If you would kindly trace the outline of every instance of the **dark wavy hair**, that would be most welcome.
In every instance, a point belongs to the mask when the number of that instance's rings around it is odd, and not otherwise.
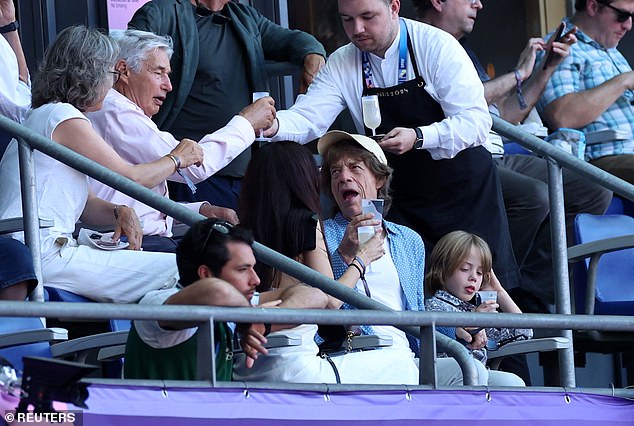
[[[198,280],[198,267],[205,264],[215,276],[219,276],[223,268],[230,259],[227,243],[232,242],[242,242],[251,246],[254,242],[252,232],[240,226],[234,226],[222,220],[210,218],[196,223],[185,233],[176,250],[176,260],[180,278],[180,284],[185,287]]]
[[[118,51],[116,43],[107,35],[96,29],[90,29],[84,26],[71,26],[61,31],[54,42],[47,49],[32,84],[32,107],[36,108],[45,104],[57,102],[70,103],[82,112],[99,101],[112,86],[113,77],[110,72],[113,68]]]
[[[319,189],[319,175],[316,163],[310,151],[305,147],[293,142],[284,141],[265,145],[254,154],[243,179],[239,203],[239,214],[241,224],[252,230],[257,241],[291,258],[295,258],[305,251],[314,247],[316,219],[320,210]],[[276,271],[263,263],[258,263],[255,268],[261,280],[258,290],[263,291],[276,286]]]
[[[374,154],[360,146],[358,143],[350,140],[343,140],[334,144],[322,155],[321,178],[321,184],[325,193],[332,202],[333,210],[328,212],[330,218],[334,216],[339,210],[331,190],[331,166],[344,157],[350,157],[362,161],[374,175],[376,179],[385,178],[385,183],[379,190],[377,194],[379,198],[384,200],[383,215],[386,216],[390,208],[392,202],[392,198],[390,192],[390,186],[392,178],[392,168],[389,166],[380,162]]]

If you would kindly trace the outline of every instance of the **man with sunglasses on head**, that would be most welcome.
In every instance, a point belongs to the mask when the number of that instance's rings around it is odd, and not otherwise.
[[[277,291],[255,292],[260,281],[254,269],[256,261],[252,248],[253,237],[250,231],[222,220],[207,219],[192,226],[180,242],[175,256],[180,276],[180,286],[166,291],[153,291],[145,295],[139,303],[150,305],[191,305],[245,307],[255,306],[264,307],[303,308],[324,308],[328,302],[326,295],[318,289],[300,285]],[[173,380],[192,380],[196,379],[197,321],[187,321],[135,320],[131,329],[126,346],[124,376],[130,378]],[[226,323],[214,323],[214,339],[216,343],[216,379],[222,381],[230,381],[232,376],[233,352],[233,326]],[[266,354],[266,336],[269,332],[291,327],[287,325],[267,324],[248,324],[240,327],[243,348],[247,357],[247,366],[251,366],[260,353]]]
[[[567,26],[577,25],[577,43],[571,47],[570,54],[558,67],[549,81],[537,105],[543,119],[550,128],[575,128],[587,132],[612,129],[625,133],[623,138],[587,145],[584,158],[592,164],[634,184],[634,72],[625,58],[617,49],[618,43],[633,26],[634,0],[576,0],[574,16],[564,19]]]

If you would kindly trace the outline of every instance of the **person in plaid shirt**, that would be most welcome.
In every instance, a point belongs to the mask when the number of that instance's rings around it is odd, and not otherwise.
[[[550,79],[537,105],[543,119],[550,128],[576,128],[586,132],[609,129],[621,131],[627,135],[625,139],[613,140],[591,145],[586,148],[585,158],[593,164],[629,182],[634,184],[634,138],[632,134],[634,123],[634,72],[625,58],[617,49],[618,43],[632,27],[632,18],[634,14],[634,0],[575,0],[575,14],[570,18],[563,19],[567,27],[577,26],[577,43],[571,47],[569,56],[561,63]]]

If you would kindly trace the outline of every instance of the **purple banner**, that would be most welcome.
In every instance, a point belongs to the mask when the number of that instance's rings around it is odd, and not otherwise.
[[[128,425],[143,426],[206,425],[213,421],[214,425],[241,425],[253,423],[260,425],[325,425],[357,423],[361,425],[396,425],[419,424],[422,420],[431,425],[451,425],[462,424],[490,426],[494,422],[515,425],[557,425],[564,424],[587,425],[634,425],[634,401],[619,398],[581,393],[490,391],[488,400],[486,391],[432,391],[428,390],[408,391],[363,391],[325,394],[320,392],[267,390],[252,389],[247,393],[239,389],[164,388],[99,384],[89,386],[88,410],[84,412],[85,424],[101,426],[112,425]]]

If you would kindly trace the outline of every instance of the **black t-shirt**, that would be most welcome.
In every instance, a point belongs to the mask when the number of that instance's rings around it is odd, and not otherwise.
[[[196,15],[199,38],[199,61],[193,85],[181,111],[169,131],[179,140],[187,137],[198,141],[205,135],[225,126],[231,118],[251,102],[251,88],[247,76],[244,49],[234,30],[230,21],[219,22],[213,15],[205,16]],[[220,175],[241,177],[250,159],[250,150],[248,149],[218,173]]]

